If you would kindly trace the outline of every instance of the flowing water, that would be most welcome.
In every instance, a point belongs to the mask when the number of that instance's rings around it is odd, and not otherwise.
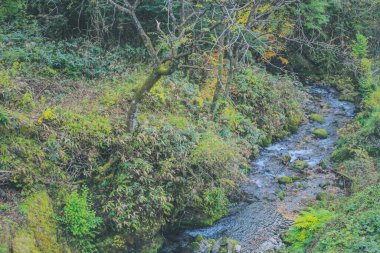
[[[183,238],[195,236],[199,234],[209,238],[217,239],[225,236],[238,240],[242,247],[241,252],[245,253],[274,251],[283,245],[281,235],[292,224],[292,220],[298,211],[302,210],[307,204],[316,199],[316,195],[321,192],[329,192],[333,194],[342,194],[342,190],[336,185],[335,175],[329,170],[320,167],[321,161],[328,161],[333,150],[337,136],[337,130],[353,118],[355,109],[353,103],[338,101],[336,92],[332,89],[327,88],[309,87],[308,92],[308,98],[304,101],[305,110],[310,113],[318,113],[324,116],[325,123],[309,122],[302,124],[296,133],[262,150],[260,157],[251,163],[253,168],[249,176],[248,182],[243,185],[242,189],[246,197],[245,201],[239,204],[231,211],[230,215],[216,222],[212,227],[187,231],[173,237],[177,240],[168,241],[168,246],[164,252],[185,252],[184,248],[178,247],[179,243]],[[309,167],[300,173],[291,169],[291,164],[296,160],[301,160],[309,163]],[[301,179],[294,183],[286,185],[280,185],[276,179],[283,176],[297,176]],[[312,137],[312,131],[316,128],[325,128],[329,134],[327,139],[317,139]],[[291,158],[290,164],[286,164],[280,159],[286,156]],[[276,195],[280,190],[287,196],[282,200]]]

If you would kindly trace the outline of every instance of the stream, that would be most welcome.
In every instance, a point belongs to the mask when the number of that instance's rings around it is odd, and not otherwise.
[[[308,121],[301,125],[297,132],[262,150],[260,157],[252,162],[253,169],[248,176],[248,181],[241,187],[246,197],[244,201],[231,209],[229,216],[223,218],[210,227],[185,231],[168,237],[167,245],[162,252],[188,252],[183,245],[186,238],[202,235],[207,238],[218,239],[224,236],[239,241],[242,253],[248,253],[273,252],[283,246],[282,235],[292,224],[296,214],[314,200],[319,192],[326,192],[336,195],[343,194],[343,190],[337,184],[336,176],[324,166],[320,166],[321,162],[327,164],[334,147],[337,137],[337,130],[353,119],[355,112],[355,108],[353,103],[337,100],[338,95],[336,91],[330,88],[307,87],[307,98],[304,102],[305,110],[308,114],[317,113],[324,116],[324,123]],[[299,173],[290,167],[297,159],[307,162],[310,166]],[[326,139],[318,139],[311,136],[314,128],[325,128],[329,134]],[[289,184],[280,184],[277,179],[282,176],[301,177],[296,182]],[[289,163],[282,162],[281,158],[287,156],[291,158]],[[282,201],[278,196],[279,191],[284,195]]]

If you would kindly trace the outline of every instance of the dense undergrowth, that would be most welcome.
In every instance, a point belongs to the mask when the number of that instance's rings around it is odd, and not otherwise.
[[[334,47],[305,47],[303,56],[282,40],[294,30],[293,17],[304,16],[306,33],[325,42],[336,26],[335,11],[344,18],[344,26],[358,22],[356,17],[347,15],[334,1],[309,1],[265,15],[260,15],[274,7],[265,4],[257,10],[261,17],[279,15],[268,28],[264,23],[261,33],[269,34],[278,28],[283,32],[279,38],[269,36],[255,44],[262,52],[249,52],[233,71],[233,77],[220,96],[217,108],[213,112],[213,99],[221,79],[228,79],[226,72],[218,70],[216,52],[206,51],[197,55],[194,65],[203,64],[208,71],[180,70],[156,83],[143,102],[138,115],[138,126],[132,134],[129,130],[126,115],[135,91],[140,87],[151,70],[149,55],[131,25],[131,19],[119,13],[104,1],[45,1],[3,0],[0,6],[0,252],[137,252],[154,253],[162,245],[164,232],[191,226],[209,225],[227,214],[229,205],[240,198],[239,187],[250,167],[249,160],[258,156],[260,148],[295,131],[303,119],[302,102],[304,94],[300,83],[285,74],[285,69],[303,72],[303,77],[316,76],[334,85],[341,93],[341,99],[356,101],[363,96],[362,111],[356,121],[342,130],[339,145],[333,155],[337,169],[351,179],[354,193],[351,197],[331,203],[320,203],[320,207],[303,212],[289,238],[291,252],[303,251],[307,248],[323,252],[338,252],[343,249],[373,252],[378,242],[378,204],[379,130],[379,91],[372,61],[365,57],[368,49],[366,37],[357,32],[360,28],[342,35],[345,39],[358,35],[349,50],[352,54],[342,65]],[[164,23],[167,18],[162,2],[157,0],[142,5],[138,15],[143,17],[142,24],[162,51],[169,51],[157,34],[155,18]],[[281,74],[268,71],[272,59],[281,60]],[[238,15],[240,23],[249,17],[246,11]],[[307,70],[296,67],[306,62]],[[362,198],[369,201],[359,203]],[[348,232],[354,227],[355,233]]]
[[[153,249],[161,239],[156,235],[169,226],[173,229],[194,224],[208,225],[227,214],[229,203],[238,197],[237,185],[243,180],[248,169],[248,159],[257,156],[260,145],[268,145],[271,141],[285,136],[296,129],[304,117],[300,103],[302,92],[298,91],[296,83],[289,78],[271,75],[260,67],[243,68],[236,76],[236,83],[230,86],[231,96],[220,103],[217,120],[210,116],[209,111],[216,82],[211,75],[206,77],[203,83],[195,84],[179,74],[161,80],[151,92],[145,102],[139,116],[140,125],[133,134],[128,133],[125,117],[126,108],[136,86],[141,84],[147,69],[143,64],[130,67],[124,75],[116,75],[111,79],[75,81],[79,76],[94,75],[96,67],[89,69],[85,59],[93,59],[93,54],[84,58],[80,49],[73,55],[70,50],[60,52],[60,46],[33,39],[26,41],[28,34],[18,34],[19,39],[12,33],[2,37],[2,66],[0,71],[1,97],[0,119],[1,127],[1,182],[7,186],[3,192],[7,195],[15,194],[13,199],[5,200],[2,206],[6,215],[12,213],[13,219],[7,220],[3,214],[1,225],[4,230],[19,226],[30,226],[21,221],[26,219],[18,203],[32,195],[53,203],[47,214],[55,220],[52,228],[48,224],[40,228],[47,234],[60,234],[59,238],[53,237],[46,243],[71,245],[83,251],[103,250],[114,251],[138,248],[152,244]],[[42,252],[46,246],[40,243],[45,235],[35,234],[25,247],[35,248]],[[12,245],[27,238],[21,233],[11,240]],[[36,222],[38,213],[31,209],[30,222]],[[2,247],[6,249],[8,239],[4,237],[0,239]],[[25,206],[36,205],[34,201],[25,201]],[[30,49],[28,43],[36,43]]]

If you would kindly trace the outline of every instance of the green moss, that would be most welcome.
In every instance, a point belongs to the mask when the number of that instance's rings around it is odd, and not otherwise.
[[[311,114],[309,118],[310,120],[316,122],[320,123],[324,123],[325,120],[322,115],[318,114]]]
[[[301,160],[296,160],[292,166],[291,165],[292,169],[299,171],[303,171],[302,170],[309,167],[309,164],[308,163]]]
[[[57,225],[54,217],[54,213],[50,197],[48,196],[47,192],[43,191],[34,194],[24,201],[24,202],[20,207],[20,212],[24,214],[27,222],[17,230],[12,243],[14,252],[62,252],[62,250],[58,243],[57,236]]]
[[[324,139],[326,139],[328,137],[328,133],[326,129],[320,128],[313,130],[313,132],[312,133],[315,138]]]
[[[278,183],[283,184],[290,184],[296,181],[299,178],[295,177],[284,176],[282,177],[277,178]]]

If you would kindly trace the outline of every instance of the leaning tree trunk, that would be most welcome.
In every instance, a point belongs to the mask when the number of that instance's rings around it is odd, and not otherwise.
[[[223,86],[222,82],[223,82],[222,76],[223,77],[224,54],[225,50],[224,49],[225,35],[223,34],[220,39],[219,51],[218,60],[217,79],[217,82],[215,90],[211,107],[211,114],[212,112],[214,118],[216,117],[218,108],[219,100],[220,95],[222,91]]]
[[[171,75],[175,71],[176,63],[172,60],[167,60],[154,69],[144,82],[143,86],[136,92],[131,103],[128,113],[127,117],[128,121],[129,131],[132,132],[134,131],[136,126],[139,106],[145,97],[156,83],[160,80],[161,77]]]

